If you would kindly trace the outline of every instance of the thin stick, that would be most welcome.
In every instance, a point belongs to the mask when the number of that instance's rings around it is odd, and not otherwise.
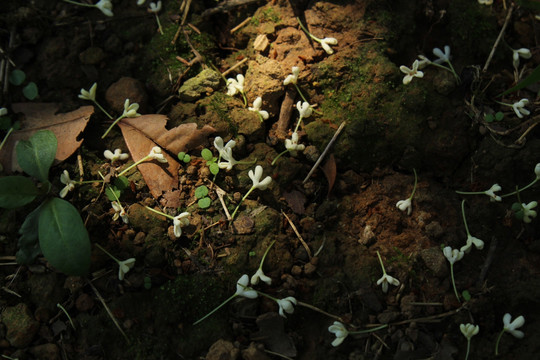
[[[232,34],[248,23],[251,19],[251,17],[247,17],[246,19],[232,29],[230,31],[231,35]]]
[[[320,313],[327,316],[337,320],[343,323],[345,322],[341,317],[328,313],[323,310],[316,307],[310,304],[302,302],[303,301],[297,301],[297,305],[305,307],[312,310]]]
[[[228,221],[232,220],[232,218],[225,203],[223,196],[226,195],[226,192],[220,188],[216,186],[216,190],[215,190],[218,197],[225,213]]]
[[[222,76],[225,76],[249,60],[248,59],[247,57],[242,60],[234,65],[230,68],[222,73]]]
[[[486,62],[482,71],[482,72],[486,72],[489,65],[501,39],[509,22],[512,13],[514,8],[514,4],[512,4],[508,11],[506,18],[502,28],[494,44]]]
[[[303,181],[303,183],[306,183],[307,181],[320,164],[334,143],[346,124],[346,121],[343,121],[328,144],[323,152],[319,157],[314,165],[306,177]]]
[[[91,281],[87,281],[90,286],[104,307],[106,311],[114,323],[115,325],[121,333],[128,344],[130,343],[129,339],[125,333],[122,329],[117,321],[114,317],[111,311],[107,305],[105,301],[98,291],[92,283]]]
[[[312,259],[312,256],[311,251],[308,246],[306,242],[305,242],[294,224],[286,214],[285,214],[282,209],[281,212],[285,217],[287,219],[293,230],[302,244],[306,250],[310,260]]]

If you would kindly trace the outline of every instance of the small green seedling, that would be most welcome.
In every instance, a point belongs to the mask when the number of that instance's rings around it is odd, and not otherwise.
[[[195,196],[198,200],[198,205],[201,209],[205,209],[211,206],[211,200],[208,196],[209,190],[205,185],[203,185],[198,187],[195,190]]]
[[[35,82],[29,82],[23,87],[22,92],[27,99],[31,101],[35,99],[39,96],[39,91],[37,86]],[[24,71],[16,69],[10,73],[9,78],[9,82],[13,85],[20,86],[24,83],[26,79],[26,75]]]
[[[494,121],[501,121],[504,119],[504,115],[501,111],[498,112],[494,114],[486,114],[484,118],[485,122],[490,123]]]
[[[206,161],[206,165],[207,165],[210,171],[214,176],[218,174],[219,173],[218,158],[214,156],[210,149],[204,148],[201,152],[201,157]]]
[[[187,164],[188,163],[191,161],[191,156],[185,153],[185,152],[182,152],[178,153],[178,159],[183,162]]]
[[[128,189],[130,185],[130,183],[126,176],[120,176],[114,179],[114,184],[111,186],[106,187],[105,192],[105,193],[107,197],[110,201],[117,201],[121,196],[124,190]]]

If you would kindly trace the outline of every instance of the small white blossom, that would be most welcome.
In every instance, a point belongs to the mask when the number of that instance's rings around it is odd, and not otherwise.
[[[246,273],[237,281],[237,289],[235,295],[238,296],[242,296],[247,298],[254,299],[258,297],[258,295],[256,291],[248,286],[249,281],[249,277]]]
[[[484,246],[484,242],[481,240],[471,235],[468,235],[466,242],[466,243],[467,244],[460,248],[460,251],[465,253],[469,253],[473,244],[478,250],[482,250]]]
[[[408,84],[412,81],[413,77],[415,77],[422,78],[424,75],[422,71],[418,70],[419,65],[419,61],[415,60],[412,65],[412,69],[410,69],[404,65],[400,66],[400,71],[406,74],[404,78],[403,79],[403,84],[407,85]]]
[[[400,284],[399,280],[393,277],[388,275],[389,274],[384,273],[382,277],[377,281],[377,285],[381,285],[382,286],[382,290],[385,294],[388,290],[388,284],[394,285],[395,286],[399,286]]]
[[[478,0],[479,5],[480,4],[487,5],[491,5],[493,4],[493,0]]]
[[[228,171],[232,169],[235,165],[239,163],[239,161],[238,161],[233,158],[232,151],[232,147],[225,147],[221,153],[221,158],[226,161],[222,161],[218,163],[219,168],[224,169]]]
[[[188,217],[191,214],[188,212],[183,212],[173,218],[174,232],[174,233],[177,238],[181,236],[182,232],[182,231],[181,227],[186,226],[190,224]]]
[[[423,55],[418,55],[419,61],[418,69],[422,69],[431,64],[433,62],[425,56]]]
[[[166,158],[164,156],[160,147],[156,146],[152,148],[148,156],[149,158],[154,159],[162,163],[166,163],[168,162]]]
[[[144,4],[146,0],[137,0],[137,6],[140,6]]]
[[[130,269],[134,267],[136,259],[134,258],[129,258],[129,259],[122,261],[118,262],[119,266],[119,270],[118,277],[120,281],[124,280],[124,275],[130,271]]]
[[[269,113],[266,111],[261,109],[262,103],[262,99],[261,97],[257,97],[253,104],[253,107],[249,107],[248,110],[256,112],[265,120],[269,118]]]
[[[226,149],[229,148],[233,149],[236,144],[237,143],[233,140],[229,140],[225,146],[223,140],[220,136],[217,136],[214,140],[214,146],[220,155],[221,156],[223,156],[223,153],[227,151]]]
[[[284,85],[292,84],[296,84],[298,80],[298,77],[300,72],[300,68],[296,66],[292,67],[292,74],[290,74],[286,77],[284,81]]]
[[[299,112],[300,117],[305,118],[307,118],[311,116],[313,109],[309,103],[304,101],[305,102],[298,101],[297,104],[297,109]]]
[[[114,201],[110,203],[115,212],[113,216],[113,221],[115,221],[120,217],[121,217],[124,223],[127,224],[129,223],[129,219],[124,208],[123,207],[119,202],[115,201]]]
[[[121,149],[115,149],[114,153],[109,150],[105,150],[104,152],[104,156],[107,160],[108,159],[113,163],[119,160],[125,160],[129,158],[129,155],[126,153],[122,153]]]
[[[340,322],[336,321],[332,324],[334,325],[329,326],[328,331],[334,334],[336,337],[332,343],[332,346],[336,347],[340,345],[348,335],[349,333],[344,324]]]
[[[537,179],[540,179],[540,163],[537,163],[534,170],[535,174]]]
[[[326,37],[328,38],[321,39],[320,42],[321,45],[327,54],[331,54],[330,55],[334,53],[334,50],[329,46],[331,45],[335,45],[338,43],[337,39],[336,39],[332,37]]]
[[[123,117],[133,118],[136,117],[140,116],[140,114],[136,112],[139,108],[139,104],[137,103],[130,104],[128,99],[126,99],[124,105],[124,110],[122,116]]]
[[[518,118],[523,118],[523,115],[529,115],[530,113],[531,112],[524,107],[529,103],[529,100],[525,98],[524,98],[519,101],[514,103],[512,106],[512,107]]]
[[[227,95],[232,96],[233,96],[238,93],[238,92],[243,93],[244,89],[244,83],[245,79],[243,75],[242,74],[238,74],[237,76],[237,80],[236,80],[232,78],[227,79],[227,86],[228,90]]]
[[[305,149],[305,145],[301,144],[298,144],[298,134],[296,131],[292,133],[291,139],[285,139],[285,145],[286,149],[290,152],[292,156],[296,156],[297,155],[297,151],[302,151]]]
[[[460,260],[464,257],[464,252],[456,249],[452,249],[452,248],[448,246],[443,249],[443,254],[452,265],[456,262]]]
[[[262,166],[258,165],[257,165],[254,173],[253,170],[249,170],[248,175],[249,176],[253,183],[252,187],[255,188],[262,190],[265,190],[271,182],[272,178],[268,176],[264,179],[261,182],[260,180],[262,176],[263,172],[263,170]]]
[[[280,300],[276,300],[277,303],[279,307],[279,312],[280,316],[285,317],[286,317],[285,312],[291,315],[294,311],[294,306],[292,306],[297,304],[297,300],[293,297],[287,297],[285,298]]]
[[[432,62],[439,64],[450,61],[450,47],[448,46],[444,46],[444,54],[441,49],[437,48],[434,48],[433,50],[433,54],[439,58],[435,60]]]
[[[532,55],[529,49],[525,48],[521,48],[516,50],[512,49],[513,53],[513,65],[516,70],[519,66],[519,58],[529,59]]]
[[[94,83],[88,91],[84,89],[81,89],[81,93],[77,96],[83,100],[96,101],[96,95],[97,83]]]
[[[525,223],[529,223],[533,220],[530,218],[536,218],[537,214],[536,210],[531,210],[537,206],[537,201],[533,201],[528,204],[522,203],[523,213],[523,220]]]
[[[476,326],[472,324],[468,323],[466,324],[461,324],[460,326],[460,330],[465,337],[469,340],[475,335],[479,333],[479,327],[477,324]]]
[[[503,189],[498,184],[494,184],[490,189],[484,192],[487,195],[491,198],[490,201],[496,201],[500,202],[502,200],[501,196],[496,195],[495,192],[501,191]]]
[[[162,6],[162,2],[160,1],[158,1],[157,4],[153,2],[150,2],[148,11],[152,13],[157,13],[161,10]]]
[[[0,116],[3,116],[8,114],[8,110],[6,108],[2,107],[1,109],[0,107]]]
[[[256,285],[260,282],[258,281],[261,280],[266,283],[266,284],[271,285],[272,279],[264,274],[262,268],[259,268],[255,274],[251,277],[251,283],[252,285]]]
[[[511,315],[507,312],[503,317],[504,331],[508,332],[518,339],[520,339],[524,337],[524,333],[521,331],[515,329],[519,328],[524,325],[526,319],[522,316],[518,316],[515,320],[511,322]]]
[[[59,195],[62,199],[63,198],[67,195],[68,192],[73,190],[75,187],[75,181],[71,180],[69,174],[67,170],[64,170],[60,177],[61,184],[62,183],[66,185],[60,192]]]
[[[95,6],[97,8],[104,14],[107,16],[111,17],[114,16],[113,11],[112,13],[113,6],[111,0],[101,0],[93,6]]]
[[[403,211],[407,211],[407,215],[410,215],[412,211],[412,202],[410,198],[409,198],[405,200],[401,200],[396,203],[396,207],[400,210]]]

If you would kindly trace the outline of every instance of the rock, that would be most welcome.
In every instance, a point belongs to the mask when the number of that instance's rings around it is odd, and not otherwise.
[[[5,308],[1,315],[1,320],[6,328],[6,338],[10,343],[12,347],[21,348],[28,346],[32,341],[39,328],[39,324],[33,317],[27,305],[23,303],[20,303],[14,306]]]
[[[136,229],[139,229],[143,232],[149,235],[152,230],[158,228],[161,232],[165,233],[165,228],[168,224],[167,219],[163,216],[155,213],[147,209],[143,206],[139,204],[134,204],[128,208],[128,214],[131,226]]]
[[[376,236],[372,229],[371,225],[367,224],[364,229],[360,235],[358,242],[363,245],[365,246],[369,246],[375,242],[376,238]]]
[[[264,34],[259,34],[254,41],[253,46],[256,51],[263,52],[265,51],[269,44],[269,42],[268,37]]]
[[[253,231],[255,226],[255,222],[254,221],[251,217],[242,215],[235,220],[234,221],[232,225],[232,229],[235,234],[251,234]]]
[[[271,117],[275,114],[279,113],[281,102],[285,92],[283,84],[284,75],[286,72],[282,67],[281,63],[275,60],[269,59],[259,55],[255,61],[250,61],[248,69],[245,77],[246,79],[245,90],[251,104],[260,95],[263,101],[263,109],[269,112]]]
[[[86,312],[93,308],[94,304],[94,300],[93,299],[90,295],[86,293],[83,293],[77,297],[75,304],[78,312]]]
[[[448,267],[446,263],[446,259],[443,254],[439,247],[433,247],[432,248],[421,250],[420,255],[426,266],[433,272],[436,277],[442,278],[448,276]]]
[[[438,71],[433,79],[433,85],[435,89],[439,94],[443,95],[447,95],[455,89],[456,85],[456,80],[451,72],[447,71]]]
[[[29,351],[36,359],[43,360],[59,360],[60,356],[59,349],[57,345],[52,343],[47,343],[49,344],[44,344],[32,347]]]
[[[387,324],[395,320],[400,316],[400,312],[394,311],[384,311],[384,312],[377,315],[377,318],[381,324]]]
[[[53,273],[47,273],[43,274],[33,274],[28,280],[28,285],[30,289],[32,303],[36,305],[36,308],[43,307],[52,312],[57,311],[56,304],[62,301],[66,294],[66,290],[59,286],[59,280],[57,274]]]
[[[314,264],[310,263],[308,263],[304,265],[304,271],[305,275],[309,276],[315,272],[317,268]]]
[[[249,347],[246,349],[242,351],[242,359],[245,360],[272,360],[264,353],[263,349],[259,349],[258,345],[254,343],[251,343]]]
[[[425,226],[426,233],[429,237],[433,239],[437,239],[441,237],[444,233],[444,230],[438,221],[433,221]]]
[[[185,101],[192,102],[204,96],[211,88],[212,92],[218,88],[220,83],[221,77],[217,72],[211,69],[205,69],[196,76],[184,82],[184,84],[180,87],[179,92],[179,96],[181,100]]]
[[[142,83],[136,79],[128,77],[123,77],[108,87],[105,96],[106,100],[109,105],[116,113],[121,114],[123,113],[125,100],[129,99],[130,104],[137,103],[139,104],[139,113],[143,113],[147,111],[148,103],[148,96]]]
[[[234,346],[231,342],[221,339],[213,344],[210,348],[206,357],[206,360],[234,360],[238,359],[240,351],[236,348]]]
[[[100,48],[95,46],[88,48],[79,54],[79,59],[83,64],[90,65],[96,65],[103,61],[105,59],[106,55],[104,51]]]

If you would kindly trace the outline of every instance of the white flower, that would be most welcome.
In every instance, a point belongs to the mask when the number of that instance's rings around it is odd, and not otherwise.
[[[456,262],[462,259],[464,255],[464,252],[456,249],[452,249],[452,248],[448,246],[443,249],[443,254],[452,265]]]
[[[113,7],[111,0],[101,0],[93,6],[95,6],[97,8],[104,14],[111,17],[114,15],[112,11]]]
[[[291,314],[294,312],[294,308],[293,304],[295,305],[297,304],[297,300],[293,297],[287,297],[285,298],[280,300],[276,300],[276,301],[279,306],[279,312],[280,316],[285,317],[286,317],[285,312],[289,314]]]
[[[96,95],[97,83],[94,83],[88,91],[84,89],[81,89],[81,93],[77,96],[82,99],[91,101],[95,101],[96,97]]]
[[[472,324],[468,323],[466,324],[461,324],[460,326],[460,330],[465,337],[469,340],[475,335],[479,333],[479,327],[477,324],[476,326]]]
[[[298,78],[300,71],[299,67],[295,66],[293,67],[292,68],[292,74],[290,74],[286,77],[284,81],[284,85],[292,84],[296,84],[298,80]]]
[[[540,163],[537,163],[534,170],[535,174],[537,179],[540,179]]]
[[[328,45],[335,45],[338,43],[337,39],[336,39],[332,37],[328,37],[328,38],[321,39],[320,42],[321,45],[327,54],[333,54],[334,52],[332,48]]]
[[[460,251],[465,253],[469,253],[471,248],[473,244],[478,250],[482,250],[484,246],[484,242],[481,240],[471,235],[468,235],[466,242],[466,243],[467,244],[460,248]]]
[[[119,267],[119,271],[118,276],[119,280],[123,280],[124,279],[124,275],[130,271],[130,269],[134,267],[136,259],[134,258],[129,258],[129,259],[122,261],[118,261]]]
[[[237,289],[235,295],[237,296],[241,296],[252,299],[257,298],[258,295],[256,291],[249,287],[248,286],[249,280],[249,276],[245,273],[237,282]]]
[[[431,64],[433,62],[425,56],[423,55],[419,55],[418,58],[419,58],[419,62],[418,69],[422,69]]]
[[[269,114],[267,111],[263,110],[261,110],[262,103],[262,99],[261,97],[257,97],[253,104],[253,107],[249,107],[248,110],[257,112],[261,117],[265,120],[269,118]]]
[[[237,92],[243,93],[244,80],[245,80],[243,75],[242,74],[238,74],[237,76],[237,80],[236,80],[232,78],[227,79],[227,86],[228,90],[227,95],[232,96],[234,96]]]
[[[113,210],[114,208],[115,213],[113,216],[113,221],[115,221],[120,217],[121,217],[124,223],[127,224],[129,223],[129,219],[123,207],[119,202],[115,201],[114,201],[112,202],[111,203]]]
[[[214,140],[214,146],[221,156],[222,156],[223,152],[225,152],[227,148],[231,148],[232,149],[236,144],[237,143],[233,140],[228,141],[227,144],[224,145],[223,139],[221,137],[217,136]]]
[[[162,163],[167,163],[167,159],[164,156],[160,147],[156,146],[152,148],[148,156],[149,158],[154,159]]]
[[[128,99],[126,99],[124,105],[124,110],[122,116],[123,117],[133,118],[136,117],[140,116],[140,114],[136,112],[139,108],[139,104],[137,103],[130,104]]]
[[[298,144],[298,134],[296,131],[292,133],[291,139],[285,139],[285,145],[286,149],[290,152],[292,156],[296,156],[297,155],[297,151],[302,151],[305,149],[305,145],[301,144]]]
[[[153,2],[150,2],[148,11],[152,13],[157,13],[161,10],[162,6],[162,2],[160,1],[158,1],[157,4]]]
[[[519,58],[529,59],[532,55],[529,49],[525,48],[521,48],[516,50],[512,49],[513,53],[513,66],[517,69],[519,66]]]
[[[232,151],[232,147],[226,147],[222,149],[224,150],[221,154],[222,159],[226,161],[220,162],[218,164],[219,168],[224,169],[228,171],[232,169],[234,165],[238,164],[239,162],[233,158]]]
[[[137,6],[140,6],[144,4],[146,0],[137,0]]]
[[[2,107],[1,109],[0,107],[0,116],[3,116],[8,114],[8,110],[6,108]]]
[[[336,321],[332,324],[334,325],[329,326],[328,331],[334,334],[336,337],[332,343],[332,346],[336,347],[340,345],[348,335],[349,333],[345,326],[340,322]]]
[[[385,294],[388,290],[388,284],[391,284],[395,286],[399,286],[400,284],[399,280],[395,278],[384,273],[382,277],[377,281],[377,285],[381,285],[382,283],[382,289]]]
[[[520,339],[524,337],[524,333],[521,331],[516,329],[524,325],[526,319],[522,316],[518,316],[515,320],[511,322],[511,315],[507,312],[503,317],[504,331],[508,332],[518,339]]]
[[[529,223],[533,220],[530,218],[536,218],[537,214],[536,210],[531,210],[537,206],[537,201],[533,201],[528,204],[522,203],[523,213],[523,220],[525,223]]]
[[[258,165],[257,165],[254,173],[253,170],[249,170],[248,175],[252,181],[253,183],[252,187],[257,188],[261,190],[265,190],[271,182],[272,178],[268,176],[264,179],[261,182],[260,180],[262,176],[263,170],[262,166]]]
[[[441,49],[437,48],[434,48],[433,50],[433,54],[439,58],[435,60],[432,62],[439,64],[450,61],[450,47],[448,46],[444,46],[444,54]]]
[[[512,106],[512,107],[518,118],[523,118],[523,115],[529,115],[530,113],[531,112],[524,107],[529,103],[529,100],[525,98],[524,98],[519,101],[514,103]]]
[[[313,110],[310,104],[309,103],[304,101],[305,102],[298,101],[296,106],[298,111],[299,111],[300,117],[305,118],[307,118],[311,116]]]
[[[122,153],[121,149],[115,149],[114,153],[109,150],[105,150],[104,153],[104,157],[108,159],[113,163],[119,160],[124,160],[128,159],[129,155],[126,153]]]
[[[414,77],[422,78],[424,76],[423,72],[418,70],[419,62],[418,60],[415,60],[412,65],[412,69],[410,69],[404,65],[400,66],[400,71],[406,74],[406,75],[403,79],[403,84],[409,84],[413,78]]]
[[[64,170],[60,177],[61,184],[62,183],[66,185],[60,192],[59,195],[62,199],[63,198],[67,195],[68,192],[73,190],[75,187],[75,181],[71,180],[69,174],[67,170]]]
[[[261,280],[266,283],[266,284],[271,285],[272,279],[264,274],[262,268],[259,268],[255,274],[251,277],[251,283],[252,285],[256,285],[260,282],[258,281]]]
[[[493,0],[478,0],[479,5],[480,4],[487,5],[491,5],[493,4]]]
[[[501,186],[497,185],[499,184],[494,184],[490,189],[484,192],[487,195],[491,197],[490,201],[496,201],[500,202],[502,200],[501,196],[496,195],[495,192],[500,191],[502,190]]]
[[[409,198],[405,200],[401,200],[396,203],[396,207],[400,210],[403,211],[407,210],[407,215],[410,215],[412,211],[412,202],[410,198]]]
[[[190,223],[188,218],[187,217],[191,214],[188,212],[183,212],[173,218],[174,232],[174,233],[177,238],[181,236],[182,232],[181,226],[188,226]]]

